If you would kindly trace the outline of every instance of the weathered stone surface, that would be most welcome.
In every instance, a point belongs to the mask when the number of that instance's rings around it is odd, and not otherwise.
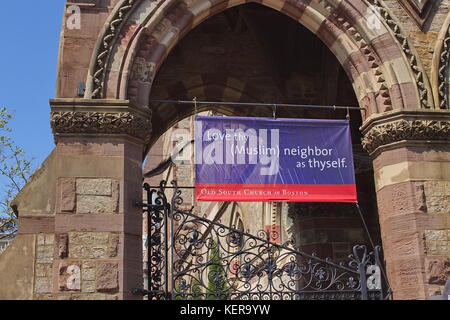
[[[62,259],[68,257],[68,250],[69,238],[68,234],[59,234],[58,237],[58,256]]]
[[[108,252],[108,256],[114,258],[112,257],[117,257],[119,248],[119,235],[117,234],[111,234],[109,238]]]
[[[52,283],[51,278],[47,277],[43,278],[36,278],[35,285],[35,293],[51,293],[52,291]]]
[[[426,293],[427,291],[425,286],[416,286],[414,287],[409,287],[405,289],[401,288],[398,289],[394,291],[393,296],[394,300],[425,300],[426,298]]]
[[[99,245],[108,244],[108,233],[90,232],[75,232],[69,234],[69,237],[71,245]]]
[[[71,294],[63,294],[59,293],[57,294],[37,294],[34,296],[34,300],[71,300]]]
[[[83,264],[83,269],[92,269],[96,267],[96,262],[94,261],[84,261]]]
[[[426,240],[442,240],[446,241],[447,239],[447,230],[428,230],[424,232],[424,233]]]
[[[427,181],[424,183],[425,187],[426,197],[432,196],[439,196],[450,195],[450,181],[444,180],[440,181]]]
[[[96,286],[95,281],[84,281],[83,279],[82,284],[82,292],[89,293],[94,293],[96,290]]]
[[[82,245],[79,245],[75,246],[70,246],[69,255],[71,258],[78,259],[95,259],[106,258],[107,256],[107,247],[105,246],[92,246]]]
[[[73,259],[90,259],[91,257],[91,251],[89,246],[72,246],[71,244],[69,251],[69,257]]]
[[[61,262],[59,268],[59,276],[58,280],[59,284],[59,291],[81,291],[81,262]]]
[[[394,266],[393,270],[397,281],[396,282],[401,288],[414,287],[421,283],[421,279],[424,271],[419,257],[410,258],[398,260],[394,262]]]
[[[112,184],[112,209],[113,213],[119,213],[120,197],[120,183],[117,181],[113,181]]]
[[[389,201],[383,197],[383,203],[382,207],[386,213],[391,215],[408,213],[413,212],[426,212],[427,210],[423,184],[419,183],[403,183],[392,187],[385,192],[390,194]]]
[[[76,193],[75,179],[73,178],[69,178],[65,179],[61,179],[60,182],[60,208],[61,212],[68,212],[66,213],[74,212],[76,203],[75,204],[76,198]]]
[[[43,234],[38,234],[37,237],[37,245],[45,245],[45,235]]]
[[[54,243],[55,235],[53,234],[46,234],[45,237],[45,244],[48,245],[53,245]]]
[[[107,248],[104,246],[96,246],[92,247],[92,257],[95,259],[103,258],[107,257]]]
[[[52,264],[36,264],[36,269],[35,273],[36,277],[46,277],[51,276],[52,272]]]
[[[76,191],[77,195],[91,195],[108,196],[112,196],[112,183],[111,179],[76,179]]]
[[[450,181],[426,181],[425,184],[425,192],[427,205],[430,213],[450,213]]]
[[[450,257],[450,235],[449,230],[427,230],[424,232],[425,246],[425,250],[428,255],[441,255]]]
[[[439,296],[443,294],[444,289],[444,285],[429,285],[428,288],[428,296]]]
[[[420,255],[420,243],[421,239],[419,233],[415,232],[410,234],[406,233],[400,234],[393,234],[387,238],[389,245],[385,248],[384,252],[386,257],[388,256],[393,258],[413,256],[417,256]]]
[[[118,271],[118,263],[104,263],[99,263],[97,270],[97,290],[100,292],[116,292],[119,286]]]
[[[53,254],[54,250],[53,246],[38,246],[36,256],[36,262],[39,263],[51,263],[53,260]]]
[[[83,263],[82,276],[82,280],[85,281],[91,281],[95,280],[96,274],[96,269],[94,268],[86,268],[84,264]]]
[[[433,284],[444,285],[450,275],[450,263],[449,258],[444,257],[436,258],[426,258],[426,268],[427,279],[428,283]]]
[[[393,165],[384,166],[375,172],[376,188],[377,191],[385,187],[407,182],[411,181],[430,180],[450,180],[450,162],[426,161],[415,162],[405,161]],[[447,133],[445,137],[449,137]]]
[[[33,299],[35,280],[36,282],[35,268],[36,264],[35,260],[36,244],[36,235],[27,235],[19,234],[3,253],[0,256],[0,300],[29,300]]]
[[[106,296],[105,294],[89,293],[83,293],[81,294],[74,294],[71,296],[71,300],[90,301],[106,300]]]
[[[41,233],[37,235],[37,245],[53,245],[54,241],[54,234],[47,234]]]
[[[77,197],[77,214],[100,214],[113,213],[113,208],[112,197],[106,196],[91,196],[81,195]]]
[[[450,211],[450,194],[449,196],[429,197],[427,199],[427,204],[430,213],[449,213]]]

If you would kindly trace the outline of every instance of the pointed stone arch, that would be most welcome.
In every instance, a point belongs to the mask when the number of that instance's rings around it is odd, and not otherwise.
[[[363,117],[392,110],[407,109],[434,108],[434,102],[427,77],[412,47],[401,31],[399,25],[380,1],[317,0],[251,0],[281,12],[302,24],[322,40],[338,59],[346,72],[353,86],[361,108],[367,109]],[[111,98],[128,99],[137,105],[148,106],[153,79],[173,47],[191,30],[206,19],[226,9],[249,2],[244,0],[194,0],[157,2],[124,0],[118,3],[116,8],[105,27],[105,33],[99,39],[99,43],[92,59],[85,98]]]

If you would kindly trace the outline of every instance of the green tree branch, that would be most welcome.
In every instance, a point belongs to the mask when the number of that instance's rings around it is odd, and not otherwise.
[[[15,236],[18,229],[18,217],[11,207],[11,203],[15,197],[21,190],[27,182],[33,170],[32,164],[33,160],[28,160],[25,152],[19,147],[15,143],[8,134],[12,131],[8,125],[13,116],[6,108],[0,108],[0,175],[1,179],[0,200],[0,239],[9,239]]]

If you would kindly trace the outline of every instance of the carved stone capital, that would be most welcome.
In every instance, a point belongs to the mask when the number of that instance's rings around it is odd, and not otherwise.
[[[450,112],[446,111],[407,111],[402,111],[380,116],[379,118],[370,120],[362,126],[363,137],[362,144],[365,150],[371,155],[381,147],[403,141],[427,142],[434,141],[434,142],[443,141],[450,143]]]
[[[130,106],[128,101],[106,100],[66,99],[56,99],[51,101],[51,124],[56,142],[61,135],[102,135],[106,134],[123,135],[127,135],[147,143],[151,136],[151,111]]]

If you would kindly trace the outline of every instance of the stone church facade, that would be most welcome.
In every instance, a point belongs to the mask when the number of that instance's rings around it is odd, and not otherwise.
[[[360,106],[361,112],[350,112],[358,195],[373,238],[383,246],[387,277],[395,299],[426,299],[441,292],[450,272],[450,17],[448,0],[179,0],[75,0],[67,2],[67,9],[75,5],[81,9],[80,29],[67,27],[74,14],[69,10],[64,16],[60,44],[56,97],[51,100],[50,120],[55,140],[55,148],[14,201],[13,206],[19,216],[19,234],[0,256],[0,299],[143,299],[132,292],[143,285],[143,210],[134,204],[142,199],[143,172],[156,166],[164,154],[157,150],[163,136],[175,128],[185,125],[193,114],[207,111],[227,115],[272,117],[272,109],[225,105],[220,103],[198,106],[153,101],[161,99],[323,105]],[[295,248],[339,259],[355,243],[367,241],[359,218],[351,208],[339,205],[290,203],[284,206],[273,204],[232,204],[225,216],[229,224],[249,229],[253,221],[260,228],[279,228],[285,242],[292,237]],[[278,108],[278,117],[344,119],[348,112],[317,109]],[[171,177],[192,184],[191,167],[178,166]],[[196,204],[199,214],[221,211],[210,204]]]

